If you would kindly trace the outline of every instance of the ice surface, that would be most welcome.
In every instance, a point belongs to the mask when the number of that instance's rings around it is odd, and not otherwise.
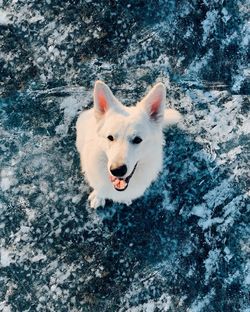
[[[0,2],[0,95],[0,311],[92,311],[134,311],[215,312],[222,311],[249,312],[250,195],[249,184],[250,175],[249,166],[249,70],[248,66],[249,36],[247,1],[142,1],[55,1],[32,1],[13,0]],[[91,190],[80,173],[79,159],[75,146],[75,122],[81,110],[92,106],[93,83],[97,78],[106,81],[120,100],[127,105],[135,104],[155,82],[164,82],[167,89],[167,107],[180,109],[184,117],[178,128],[168,128],[164,133],[165,142],[163,171],[156,182],[146,191],[144,196],[128,207],[108,202],[105,208],[93,210],[88,207],[87,198]]]

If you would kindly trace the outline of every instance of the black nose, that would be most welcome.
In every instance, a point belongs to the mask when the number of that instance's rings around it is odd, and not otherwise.
[[[112,166],[111,164],[110,171],[111,172],[113,176],[120,177],[124,176],[126,174],[127,170],[127,167],[124,163],[124,165],[122,165],[118,167],[114,168],[113,164]]]

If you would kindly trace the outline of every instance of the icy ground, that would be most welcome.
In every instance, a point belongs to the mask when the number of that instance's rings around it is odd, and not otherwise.
[[[250,168],[249,68],[248,64],[249,42],[249,27],[247,23],[248,1],[231,0],[191,1],[158,0],[154,1],[90,1],[42,1],[0,0],[0,150],[0,189],[0,312],[24,311],[157,312],[165,311],[176,312],[250,312]],[[75,147],[75,122],[80,110],[92,106],[92,90],[95,79],[103,79],[126,106],[133,104],[145,93],[147,88],[158,80],[166,83],[169,107],[175,107],[183,113],[184,120],[180,127],[165,131],[164,171],[145,195],[128,207],[111,203],[94,211],[88,208],[87,199],[90,190],[80,173],[79,160]]]

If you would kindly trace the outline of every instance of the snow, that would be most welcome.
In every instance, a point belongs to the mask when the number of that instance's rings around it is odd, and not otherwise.
[[[63,110],[64,114],[64,123],[56,127],[56,132],[59,134],[67,134],[69,127],[72,122],[72,121],[83,108],[86,108],[90,100],[90,93],[85,91],[86,92],[82,92],[80,95],[74,96],[70,96],[65,98],[60,105],[60,109]]]
[[[205,20],[202,22],[203,30],[203,36],[202,41],[203,45],[205,44],[208,38],[208,37],[212,35],[216,28],[215,27],[216,22],[218,18],[218,11],[216,10],[212,10],[207,12]]]
[[[11,22],[8,16],[9,14],[9,12],[7,11],[3,11],[5,10],[0,9],[0,25],[6,25],[11,24]]]
[[[0,185],[1,189],[3,192],[8,190],[12,187],[11,186],[15,184],[15,179],[13,169],[13,168],[8,167],[10,168],[7,168],[1,169],[1,173],[0,174],[1,180]]]
[[[170,296],[166,294],[163,294],[161,297],[156,300],[150,300],[147,302],[143,304],[138,305],[135,307],[127,308],[125,311],[123,307],[118,311],[120,312],[124,311],[133,312],[153,312],[158,310],[161,311],[170,311],[172,304],[171,300],[172,301]]]
[[[0,307],[2,312],[11,312],[11,308],[9,304],[8,306],[5,302],[0,302]]]
[[[12,261],[10,254],[10,251],[5,248],[1,248],[0,251],[0,267],[6,267],[10,265]]]
[[[214,290],[211,290],[209,294],[203,298],[199,298],[199,300],[195,301],[187,311],[190,312],[201,312],[205,310],[209,309],[209,305],[211,304],[211,299],[213,298],[214,294]]]
[[[218,269],[218,263],[220,256],[220,251],[219,249],[215,249],[215,250],[210,251],[208,257],[204,262],[206,272],[205,279],[206,283],[209,280],[212,274],[216,273],[216,272]]]

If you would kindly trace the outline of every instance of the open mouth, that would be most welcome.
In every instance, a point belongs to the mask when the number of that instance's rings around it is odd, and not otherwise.
[[[119,178],[112,175],[110,175],[110,180],[112,183],[115,189],[115,190],[120,191],[125,191],[128,186],[129,182],[133,175],[136,169],[137,165],[137,163],[136,163],[130,175],[125,178]]]

